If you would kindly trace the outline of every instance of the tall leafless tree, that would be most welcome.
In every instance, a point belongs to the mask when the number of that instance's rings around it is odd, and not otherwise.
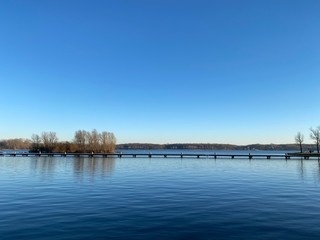
[[[310,128],[311,133],[310,134],[310,138],[314,140],[316,144],[317,148],[317,153],[319,153],[319,149],[320,137],[320,127],[319,125],[316,129]]]
[[[58,140],[55,132],[42,132],[41,137],[43,144],[44,150],[48,152],[52,152],[54,149]]]
[[[96,152],[98,152],[100,149],[100,139],[98,131],[95,129],[94,128],[91,132],[91,151]]]
[[[49,138],[50,150],[53,151],[57,144],[58,140],[57,136],[55,132],[49,132],[48,134]]]
[[[86,138],[87,132],[84,130],[79,130],[75,132],[74,143],[77,145],[78,151],[83,152],[87,151],[86,150]]]
[[[104,131],[98,135],[100,135],[101,148],[101,152],[106,153],[108,152],[108,144],[107,133],[108,132]]]
[[[41,138],[38,134],[34,134],[31,136],[32,144],[32,150],[35,151],[39,151],[41,147],[41,142],[42,144]]]
[[[106,136],[106,152],[111,153],[113,153],[115,151],[116,139],[113,133],[111,132],[106,132],[104,133]]]
[[[302,152],[302,144],[304,140],[304,138],[303,134],[300,133],[302,132],[298,132],[295,137],[295,141],[298,145],[299,144],[301,154]]]
[[[92,137],[91,132],[87,131],[86,134],[87,149],[88,151],[92,152],[93,150],[92,151],[93,147],[93,141]]]
[[[115,152],[116,144],[117,139],[116,138],[114,134],[115,133],[110,132],[109,135],[110,148],[109,149],[110,152],[113,153]]]
[[[43,142],[43,147],[45,151],[49,151],[49,145],[50,147],[49,140],[48,132],[42,132],[41,136],[42,144]]]

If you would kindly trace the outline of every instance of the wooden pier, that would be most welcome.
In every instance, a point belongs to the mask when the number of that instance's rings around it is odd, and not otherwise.
[[[276,154],[214,154],[203,154],[191,153],[193,154],[185,153],[187,154],[181,153],[112,153],[75,153],[41,153],[19,152],[9,152],[11,153],[0,152],[0,157],[85,157],[116,158],[138,158],[136,157],[145,158],[193,158],[222,159],[283,159],[320,159],[320,154],[314,153],[298,153]]]

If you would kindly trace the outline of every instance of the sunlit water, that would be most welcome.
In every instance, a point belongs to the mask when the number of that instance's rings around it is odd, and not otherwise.
[[[166,239],[320,239],[320,166],[318,160],[271,160],[184,158],[117,158],[29,157],[0,157],[0,239]]]

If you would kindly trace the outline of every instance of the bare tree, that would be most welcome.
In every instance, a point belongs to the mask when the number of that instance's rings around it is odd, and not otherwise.
[[[113,133],[104,131],[100,134],[101,146],[101,148],[102,152],[107,153],[114,153],[115,149],[116,139]]]
[[[55,132],[42,132],[41,137],[43,144],[44,150],[48,152],[52,152],[58,140]]]
[[[50,147],[49,140],[48,132],[42,132],[41,136],[42,144],[43,142],[43,147],[45,151],[49,151],[49,145]]]
[[[93,146],[93,141],[92,137],[91,132],[88,132],[87,130],[86,135],[87,148],[87,152],[88,151],[92,152]]]
[[[320,137],[320,127],[319,125],[316,129],[310,128],[311,133],[310,134],[310,138],[314,140],[316,144],[317,148],[317,153],[319,153],[319,149]]]
[[[114,153],[115,151],[116,145],[116,141],[117,141],[115,136],[112,132],[110,133],[109,134],[110,147],[109,149],[111,153]]]
[[[107,153],[108,151],[108,133],[105,131],[104,131],[100,134],[101,150],[103,153]]]
[[[34,134],[31,136],[32,144],[32,150],[35,151],[39,151],[41,147],[41,142],[42,144],[41,138],[38,134]]]
[[[90,138],[91,142],[91,151],[94,152],[98,152],[100,149],[100,139],[98,131],[95,129],[94,128],[91,132],[91,140]]]
[[[78,151],[83,152],[87,151],[86,150],[86,140],[87,132],[84,130],[79,130],[75,132],[74,143],[77,145]]]
[[[58,139],[55,132],[49,132],[48,134],[49,140],[48,138],[50,146],[50,150],[53,151],[53,150],[56,146],[58,141]]]
[[[296,136],[295,137],[295,141],[298,145],[299,143],[300,151],[302,154],[302,144],[304,140],[304,138],[303,134],[300,133],[302,132],[298,132]]]

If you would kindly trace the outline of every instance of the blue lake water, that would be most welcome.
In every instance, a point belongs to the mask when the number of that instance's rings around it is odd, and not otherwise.
[[[118,158],[28,157],[0,157],[0,239],[167,239],[320,239],[320,165],[318,160],[250,159],[162,158]]]

